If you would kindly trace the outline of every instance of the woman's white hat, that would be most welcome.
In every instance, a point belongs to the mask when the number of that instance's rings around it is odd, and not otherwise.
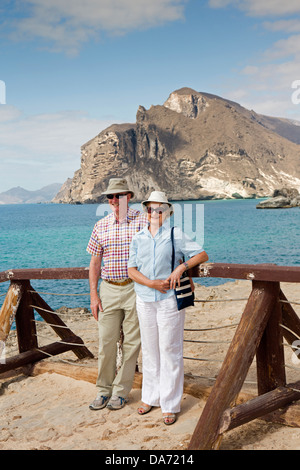
[[[150,202],[154,202],[164,204],[168,204],[170,208],[170,216],[172,215],[174,211],[173,209],[173,205],[169,202],[165,193],[160,191],[152,191],[148,199],[144,201],[142,201],[142,207],[145,212],[147,211],[147,207],[146,204]]]

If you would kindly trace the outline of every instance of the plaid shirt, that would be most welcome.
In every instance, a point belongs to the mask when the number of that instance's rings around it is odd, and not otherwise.
[[[87,248],[87,252],[94,256],[102,256],[103,260],[103,265],[101,271],[101,278],[107,280],[119,280],[128,279],[128,269],[127,265],[129,257],[129,248],[133,236],[144,227],[147,222],[147,215],[136,210],[129,208],[127,214],[127,218],[125,222],[119,223],[116,219],[113,212],[96,223],[92,232]]]

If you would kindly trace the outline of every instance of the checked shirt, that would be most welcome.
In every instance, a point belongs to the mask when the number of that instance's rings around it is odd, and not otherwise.
[[[119,280],[128,279],[128,269],[127,265],[129,257],[129,249],[132,237],[144,227],[147,222],[147,218],[146,214],[133,209],[129,208],[127,212],[127,217],[125,221],[120,223],[117,221],[113,213],[110,214],[97,222],[94,227],[87,248],[87,252],[94,256],[101,256],[103,260],[103,265],[101,269],[101,278],[107,280]]]

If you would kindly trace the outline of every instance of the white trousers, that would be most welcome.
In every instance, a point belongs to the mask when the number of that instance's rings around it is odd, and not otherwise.
[[[184,377],[183,356],[183,336],[184,330],[185,310],[178,311],[175,295],[162,301],[150,302],[144,302],[141,298],[137,296],[137,311],[139,320],[142,346],[142,369],[143,373],[142,396],[142,401],[149,405],[161,407],[163,413],[173,412],[177,414],[180,410],[180,405],[183,392]]]

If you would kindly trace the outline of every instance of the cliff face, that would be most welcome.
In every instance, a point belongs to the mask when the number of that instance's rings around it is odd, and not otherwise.
[[[244,108],[237,104],[213,95],[199,93],[187,88],[172,92],[164,105],[151,106],[148,111],[141,105],[138,110],[135,124],[112,125],[82,147],[81,167],[74,175],[71,185],[59,194],[52,202],[77,203],[89,203],[102,201],[101,192],[106,188],[109,178],[119,176],[127,179],[138,200],[145,198],[153,189],[166,191],[170,199],[175,200],[238,197],[259,197],[271,195],[276,188],[285,186],[300,188],[300,148],[299,141],[300,127],[284,121],[284,127],[280,126],[281,121],[274,118],[270,120]],[[287,128],[289,137],[293,135],[293,142],[284,137]]]

